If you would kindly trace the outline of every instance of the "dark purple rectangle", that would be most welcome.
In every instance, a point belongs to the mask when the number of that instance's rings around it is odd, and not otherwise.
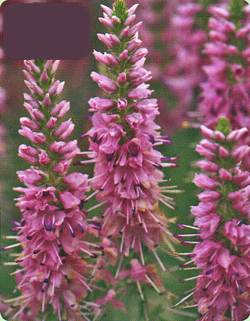
[[[5,6],[3,12],[3,17],[4,21],[3,28],[3,45],[6,55],[13,59],[58,59],[62,60],[79,59],[85,56],[89,53],[90,43],[90,19],[88,9],[83,5],[79,3],[31,3],[27,4],[21,3],[13,3]]]

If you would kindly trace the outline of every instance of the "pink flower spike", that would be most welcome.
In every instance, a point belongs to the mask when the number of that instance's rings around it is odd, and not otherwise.
[[[92,128],[83,136],[88,137],[90,144],[90,152],[82,152],[81,155],[89,157],[87,160],[79,161],[80,165],[95,163],[94,176],[90,181],[94,194],[104,207],[95,229],[101,234],[104,255],[102,267],[104,278],[112,284],[112,278],[109,273],[109,264],[114,265],[119,257],[130,256],[130,252],[134,250],[131,272],[124,270],[124,262],[120,261],[116,276],[124,278],[128,276],[135,282],[144,282],[152,285],[161,286],[161,282],[156,275],[156,268],[152,265],[145,265],[143,250],[145,246],[152,251],[161,269],[166,270],[156,252],[157,245],[166,238],[170,240],[168,244],[172,251],[171,239],[174,243],[176,240],[167,228],[169,220],[157,210],[159,202],[173,209],[173,199],[163,194],[163,188],[159,187],[159,182],[163,181],[163,174],[160,169],[164,167],[177,167],[177,158],[171,157],[164,158],[159,151],[154,149],[154,145],[170,144],[170,140],[159,133],[160,127],[155,124],[155,117],[159,114],[157,100],[148,98],[152,93],[147,82],[151,77],[151,73],[144,68],[146,49],[137,49],[141,43],[137,36],[141,23],[134,25],[136,5],[125,15],[125,2],[121,1],[114,2],[113,13],[109,16],[116,27],[109,29],[107,34],[98,37],[109,47],[108,53],[101,54],[94,51],[94,56],[103,64],[107,66],[108,72],[104,75],[92,72],[91,77],[105,92],[101,98],[96,97],[89,100],[90,111],[94,113],[92,117]],[[102,273],[97,271],[97,278]]]
[[[23,144],[19,146],[19,155],[33,165],[31,169],[17,172],[20,181],[25,184],[25,187],[18,187],[14,189],[22,194],[17,198],[17,205],[22,213],[21,223],[15,223],[13,230],[18,232],[17,239],[22,248],[22,252],[16,262],[22,267],[15,272],[17,288],[20,293],[15,299],[15,304],[6,313],[12,319],[28,320],[48,319],[47,305],[51,304],[52,315],[57,314],[59,320],[64,314],[72,321],[87,320],[84,310],[80,305],[90,288],[86,281],[91,265],[81,258],[81,254],[87,254],[93,257],[97,256],[88,248],[95,245],[85,241],[88,230],[88,224],[83,204],[86,197],[85,192],[89,190],[87,174],[75,173],[68,174],[69,166],[73,158],[80,152],[76,141],[63,142],[72,132],[74,125],[70,119],[62,122],[58,120],[65,115],[69,108],[67,101],[58,102],[58,96],[62,90],[64,83],[54,79],[54,72],[59,62],[39,60],[25,62],[30,74],[27,78],[35,77],[36,81],[28,86],[32,95],[23,95],[27,101],[24,105],[32,117],[32,120],[26,117],[20,119],[23,128],[18,132],[30,140],[34,147]]]
[[[250,299],[242,295],[250,290],[250,286],[245,277],[250,271],[249,263],[250,257],[249,250],[250,242],[248,237],[250,229],[249,220],[249,209],[250,183],[248,171],[242,171],[239,167],[245,160],[249,146],[240,145],[242,137],[247,131],[243,129],[231,131],[229,121],[224,117],[219,119],[218,124],[220,131],[210,130],[215,134],[209,133],[210,138],[204,142],[206,147],[212,149],[215,143],[218,151],[214,154],[212,165],[207,154],[205,159],[196,163],[204,170],[209,173],[195,175],[194,183],[205,190],[198,195],[200,203],[196,206],[191,206],[191,212],[195,217],[194,226],[198,227],[197,235],[202,241],[195,245],[193,252],[189,255],[191,259],[189,265],[193,264],[201,270],[197,276],[191,278],[196,280],[193,296],[192,304],[197,304],[199,311],[202,315],[199,320],[214,320],[224,318],[228,310],[232,318],[243,320],[249,316],[249,311],[243,312],[240,307],[250,303]],[[182,298],[182,302],[192,295]],[[198,150],[199,154],[204,155],[202,150]],[[210,163],[212,168],[207,170]],[[204,136],[208,137],[205,130]]]

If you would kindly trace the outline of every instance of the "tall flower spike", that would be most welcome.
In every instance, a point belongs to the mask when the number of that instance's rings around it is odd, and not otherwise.
[[[65,101],[57,102],[64,83],[55,80],[55,73],[60,61],[42,60],[24,61],[28,71],[23,71],[27,78],[26,85],[30,90],[30,94],[24,94],[25,100],[24,105],[32,118],[22,117],[20,121],[23,128],[18,132],[30,140],[33,146],[21,145],[18,154],[34,166],[29,169],[17,172],[20,181],[26,184],[25,188],[19,187],[14,189],[22,193],[17,200],[17,205],[21,211],[23,216],[21,223],[15,223],[13,230],[18,231],[18,243],[4,248],[6,250],[15,246],[21,245],[23,249],[21,254],[16,260],[16,264],[23,267],[15,272],[17,288],[22,295],[7,302],[12,302],[8,312],[12,315],[11,320],[20,320],[31,321],[40,316],[45,320],[52,312],[58,314],[58,320],[88,320],[80,305],[81,300],[86,297],[89,288],[86,278],[90,265],[85,261],[84,256],[96,256],[89,249],[89,243],[85,241],[88,228],[85,211],[82,206],[86,197],[85,192],[89,190],[87,182],[87,175],[75,172],[67,174],[69,166],[73,158],[79,151],[76,141],[64,141],[71,133],[74,127],[71,120],[63,121],[63,117],[69,109],[69,103]]]
[[[139,6],[137,12],[137,21],[143,21],[140,31],[140,37],[143,43],[149,50],[145,64],[147,69],[152,73],[152,83],[155,89],[160,91],[155,94],[159,97],[158,105],[161,115],[158,121],[161,126],[169,132],[173,130],[178,130],[181,126],[183,122],[187,117],[187,99],[190,99],[190,92],[189,87],[192,86],[193,79],[198,80],[197,73],[198,67],[197,63],[190,54],[186,55],[183,49],[178,58],[177,47],[176,43],[179,36],[187,33],[186,39],[190,39],[190,31],[189,34],[186,27],[178,34],[176,29],[173,24],[173,20],[180,1],[172,0],[164,1],[166,0],[138,0]],[[186,74],[185,66],[181,65],[185,63],[188,67],[189,79],[184,79],[176,78],[178,74]],[[195,46],[189,44],[184,47],[190,47],[194,51]],[[133,4],[135,0],[127,0],[127,4]],[[175,82],[178,88],[173,88]],[[171,64],[174,59],[175,64]]]
[[[177,105],[170,115],[171,118],[175,118],[178,123],[184,127],[189,126],[188,121],[200,114],[195,111],[197,96],[200,92],[200,85],[208,78],[202,67],[208,63],[208,58],[202,50],[207,39],[207,26],[211,8],[217,3],[222,6],[231,0],[191,0],[189,1],[176,1],[176,13],[172,16],[171,21],[172,31],[174,35],[174,39],[170,48],[170,53],[172,56],[172,60],[165,69],[165,73],[164,82],[170,92],[174,94],[177,98]],[[197,126],[195,123],[193,126]]]
[[[209,31],[210,41],[205,44],[204,52],[210,60],[210,64],[203,67],[207,77],[207,81],[201,84],[202,92],[199,99],[199,109],[202,114],[201,121],[207,126],[211,128],[217,123],[219,117],[224,116],[229,119],[233,129],[238,129],[244,127],[249,128],[250,103],[249,92],[250,85],[249,76],[249,67],[250,45],[249,34],[250,28],[250,11],[244,0],[233,0],[230,4],[224,7],[218,6],[213,6],[210,8]]]
[[[141,42],[137,36],[142,22],[133,25],[134,15],[137,5],[132,6],[128,11],[124,1],[119,0],[114,4],[113,9],[102,6],[104,12],[104,18],[99,19],[108,29],[108,33],[97,36],[108,48],[107,54],[94,51],[95,58],[106,66],[106,76],[93,72],[91,75],[94,81],[105,91],[110,95],[106,99],[97,97],[90,99],[89,103],[94,114],[92,118],[93,126],[85,136],[89,136],[91,152],[88,153],[95,163],[94,176],[91,180],[91,187],[97,191],[97,199],[105,205],[104,211],[102,215],[103,221],[101,234],[103,238],[111,238],[117,248],[121,262],[124,256],[129,256],[132,249],[140,255],[141,265],[145,264],[143,252],[144,246],[148,247],[154,254],[161,267],[165,269],[156,252],[157,245],[164,241],[173,249],[168,239],[173,239],[172,235],[167,228],[170,222],[158,208],[160,202],[173,209],[173,199],[163,194],[171,192],[171,187],[160,187],[158,183],[163,182],[162,167],[175,167],[177,158],[163,157],[161,153],[155,150],[154,146],[171,144],[167,136],[161,136],[158,131],[160,127],[155,124],[154,119],[158,112],[156,99],[148,99],[152,92],[146,82],[151,79],[151,74],[143,67],[148,49],[139,48]]]
[[[173,56],[172,61],[165,69],[164,81],[169,90],[175,94],[178,98],[178,106],[184,108],[190,107],[194,98],[195,92],[198,88],[199,84],[204,80],[204,73],[201,68],[204,63],[204,55],[201,54],[201,49],[206,39],[206,31],[205,31],[207,3],[206,1],[193,1],[192,0],[187,2],[177,1],[176,10],[176,14],[171,17],[171,24],[173,31],[175,37],[173,41],[172,47],[170,52]]]
[[[240,146],[239,142],[243,135],[247,132],[247,128],[231,131],[229,121],[225,118],[220,118],[216,130],[211,130],[205,126],[201,126],[201,132],[204,137],[196,149],[200,155],[205,156],[205,160],[200,160],[197,164],[205,173],[195,175],[194,184],[205,190],[197,195],[200,202],[198,206],[192,206],[191,211],[195,218],[194,225],[198,227],[199,233],[198,235],[202,240],[190,254],[191,260],[188,264],[194,263],[201,272],[198,276],[190,279],[197,279],[195,290],[189,296],[193,295],[194,300],[190,304],[196,304],[202,316],[198,321],[213,320],[244,321],[250,314],[250,283],[249,279],[250,267],[250,242],[249,238],[250,224],[249,206],[250,178],[249,172],[240,170],[239,165],[249,153],[250,147],[246,146]]]
[[[140,37],[143,43],[149,50],[147,57],[146,66],[152,73],[153,81],[162,81],[162,79],[165,75],[166,69],[166,65],[171,58],[171,46],[174,39],[174,31],[171,24],[171,19],[175,11],[178,1],[171,0],[167,1],[161,0],[150,0],[146,1],[142,0],[138,0],[138,8],[136,18],[143,21],[143,23],[140,29]],[[135,2],[132,0],[127,0],[127,4],[131,5]],[[159,41],[161,45],[159,47]]]

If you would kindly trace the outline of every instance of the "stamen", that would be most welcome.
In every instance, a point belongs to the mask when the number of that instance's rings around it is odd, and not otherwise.
[[[150,278],[146,275],[145,276],[148,281],[159,294],[162,294],[162,290],[161,292],[160,290]]]
[[[119,274],[122,263],[124,256],[124,254],[122,254],[122,256],[119,262],[119,263],[115,276],[115,278],[116,280]]]
[[[172,210],[176,209],[174,207],[165,201],[161,198],[160,197],[158,198],[159,200],[160,201],[168,207],[172,209]]]
[[[123,248],[124,241],[125,237],[124,233],[122,233],[122,238],[120,246],[120,254],[122,252]]]
[[[185,191],[179,190],[172,190],[168,189],[165,187],[160,187],[162,193],[174,193],[178,194],[183,192]]]
[[[179,167],[179,164],[175,163],[161,163],[161,166],[164,167]]]
[[[5,266],[15,266],[19,264],[15,262],[14,262],[3,262],[2,264]]]
[[[93,291],[84,280],[84,278],[81,274],[76,271],[73,272],[78,276],[78,280],[86,287],[88,288],[88,290],[92,292]]]
[[[243,254],[245,256],[250,250],[250,246]]]
[[[191,308],[198,307],[198,304],[195,304],[191,305],[188,304],[182,308],[184,309]]]
[[[200,270],[201,268],[196,267],[192,267],[186,268],[188,267],[184,267],[185,271],[188,270]]]
[[[158,220],[152,212],[148,210],[148,212],[158,225],[159,224],[162,222],[159,220]]]
[[[194,292],[193,292],[189,294],[183,298],[176,304],[173,306],[176,307],[186,300],[193,295]]]
[[[76,156],[86,156],[92,158],[94,157],[95,153],[91,151],[87,151],[83,152],[79,152]]]
[[[137,283],[138,290],[140,294],[142,301],[145,301],[145,297],[144,296],[139,282],[135,282]]]
[[[85,166],[85,164],[95,163],[97,161],[94,159],[90,159],[92,160],[78,161],[77,161],[72,165],[77,166]]]
[[[97,180],[103,176],[106,176],[106,173],[102,173],[104,174],[101,174],[97,176],[91,177],[93,178],[88,179],[88,183],[94,180]]]
[[[180,224],[183,226],[187,228],[194,229],[195,230],[199,230],[199,228],[197,227],[184,224]],[[181,225],[178,223],[177,223],[177,224]]]
[[[145,263],[143,254],[141,240],[139,240],[139,249],[141,257],[142,265],[145,265]]]
[[[4,247],[1,248],[2,251],[5,251],[15,247],[21,246],[23,244],[21,243],[18,243],[14,244]]]
[[[99,191],[98,190],[94,192],[90,195],[84,200],[86,202],[87,201],[97,194]]]
[[[182,241],[181,244],[184,245],[188,246],[192,244],[198,244],[201,242],[195,241],[191,241],[185,242],[187,241]]]
[[[189,256],[193,254],[191,253],[184,253],[174,252],[178,255],[185,256]]]
[[[155,250],[152,250],[159,264],[164,272],[166,271],[166,269],[162,262],[161,261]]]
[[[45,306],[45,299],[46,293],[44,292],[42,296],[42,312],[44,312]]]
[[[202,275],[197,275],[199,276],[196,276],[184,279],[183,281],[188,281],[198,279],[200,277],[202,277]]]
[[[93,257],[93,253],[92,253],[89,251],[83,248],[80,248],[80,250],[92,257]]]
[[[72,226],[67,222],[65,223],[68,225],[70,232],[70,233],[72,237],[76,237],[75,231],[74,230]]]
[[[198,237],[201,235],[197,234],[182,234],[179,236],[186,237]]]
[[[18,239],[18,236],[7,236],[3,235],[2,238],[5,239],[16,239],[14,240]]]
[[[105,201],[104,201],[100,203],[87,210],[89,212],[105,204],[107,202]]]

